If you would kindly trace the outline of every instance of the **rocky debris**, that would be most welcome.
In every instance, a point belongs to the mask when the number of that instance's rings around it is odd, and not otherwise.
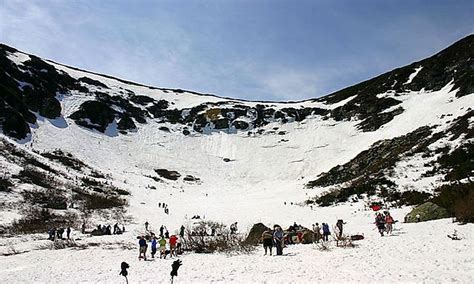
[[[160,176],[163,178],[170,180],[176,181],[181,175],[179,172],[171,170],[172,171],[165,169],[155,169],[155,172]]]
[[[184,181],[191,182],[199,182],[200,180],[200,178],[195,177],[191,175],[186,175],[183,179]]]

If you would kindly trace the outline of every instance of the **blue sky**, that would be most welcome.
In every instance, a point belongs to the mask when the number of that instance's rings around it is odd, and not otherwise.
[[[383,1],[379,0],[339,1],[267,0],[135,1],[104,0],[74,1],[18,1],[0,0],[0,41],[29,53],[77,67],[155,86],[186,89],[229,97],[260,100],[297,100],[318,97],[431,55],[463,37],[474,32],[474,0]]]

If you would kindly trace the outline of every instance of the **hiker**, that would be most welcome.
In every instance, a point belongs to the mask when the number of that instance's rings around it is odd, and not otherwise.
[[[237,222],[233,223],[230,227],[230,233],[232,234],[236,234],[237,230],[237,225],[238,223]]]
[[[315,223],[317,224],[313,225],[313,230],[315,234],[315,241],[318,242],[321,238],[322,240],[321,229],[319,225],[319,223]]]
[[[66,231],[67,235],[67,239],[69,240],[70,239],[71,229],[70,227],[67,227]]]
[[[166,258],[166,243],[167,243],[165,238],[162,236],[158,243],[159,243],[160,249],[160,260],[163,256],[163,258]]]
[[[148,226],[149,224],[147,220],[145,223],[145,230],[148,231]]]
[[[421,217],[420,214],[416,214],[416,222],[420,222],[421,221]]]
[[[159,230],[160,232],[160,237],[163,237],[163,234],[164,228],[162,224]]]
[[[376,217],[375,222],[377,229],[382,237],[385,230],[385,219],[381,213],[378,213]]]
[[[145,260],[146,260],[146,256],[147,244],[145,239],[144,236],[141,236],[139,242],[139,260],[143,258]]]
[[[106,234],[108,235],[112,235],[111,227],[109,224],[106,228]]]
[[[174,277],[177,276],[178,276],[178,270],[181,265],[182,265],[182,261],[178,259],[179,260],[174,261],[171,266],[172,266],[172,271],[170,272],[171,280],[171,284],[173,284]]]
[[[393,218],[388,211],[384,214],[386,214],[385,219],[386,227],[385,229],[387,234],[391,234],[393,229],[393,225],[394,221]]]
[[[159,208],[161,208],[161,203],[158,204]]]
[[[151,255],[153,259],[155,255],[157,250],[157,240],[156,236],[153,236],[151,243]]]
[[[176,235],[172,235],[169,239],[170,251],[170,255],[172,258],[173,254],[175,256],[177,256],[176,250],[176,246],[178,238]]]
[[[119,230],[120,230],[117,222],[115,225],[114,223],[113,232],[114,236],[116,233],[117,235]]]
[[[185,229],[184,225],[182,225],[180,229],[179,237],[180,236],[182,239],[184,237]]]
[[[323,235],[323,239],[324,241],[328,241],[329,239],[329,235],[331,234],[330,232],[329,225],[326,223],[322,223]]]
[[[165,238],[169,239],[169,232],[165,226],[165,233],[164,234]]]
[[[176,253],[178,254],[182,254],[183,250],[182,249],[182,243],[181,238],[178,238],[177,240],[176,249]]]
[[[121,265],[121,272],[118,274],[124,276],[126,280],[126,283],[128,284],[128,280],[127,277],[128,273],[127,269],[130,267],[127,262],[122,262]]]
[[[61,240],[63,239],[64,228],[59,228],[57,231],[57,235],[58,239],[62,239]]]
[[[125,226],[123,224],[122,229],[122,233],[126,232],[125,231]]]
[[[277,225],[275,225],[274,228],[275,232],[274,230],[273,236],[274,242],[276,247],[277,255],[282,255],[283,251],[283,247],[284,235],[281,227]]]
[[[293,225],[294,231],[300,230],[299,229],[299,227],[295,221]]]
[[[55,236],[55,232],[54,228],[50,228],[48,231],[48,240],[54,240]]]
[[[341,238],[343,234],[343,225],[344,223],[342,219],[339,219],[336,223],[336,227],[338,230],[338,238]]]
[[[86,226],[85,221],[82,225],[81,230],[82,234],[85,234],[86,228]]]
[[[265,251],[265,254],[263,255],[267,255],[267,247],[269,250],[270,256],[272,255],[273,239],[273,235],[269,228],[262,233],[262,234],[261,238],[263,242],[263,246]]]

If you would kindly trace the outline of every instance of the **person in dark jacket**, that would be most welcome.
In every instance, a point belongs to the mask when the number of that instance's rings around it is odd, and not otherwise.
[[[70,239],[71,229],[70,227],[67,227],[66,232],[68,241]]]
[[[146,260],[146,258],[147,244],[145,239],[144,236],[141,236],[139,242],[139,259],[140,259],[144,258],[142,259]]]
[[[329,225],[326,223],[322,223],[323,235],[323,239],[324,241],[328,241],[329,239],[329,235],[331,234],[330,232]]]
[[[183,238],[185,233],[185,228],[183,224],[180,229],[179,237],[180,236],[182,238]]]
[[[376,217],[375,222],[377,228],[381,236],[385,235],[384,234],[385,228],[385,220],[384,216],[380,213],[378,213]]]
[[[261,238],[263,242],[264,252],[265,250],[265,255],[267,255],[267,249],[269,250],[269,254],[272,255],[273,239],[273,235],[270,229],[266,229],[262,234]]]
[[[344,223],[342,219],[339,219],[336,224],[336,228],[338,229],[338,238],[341,238],[343,234],[343,225]]]

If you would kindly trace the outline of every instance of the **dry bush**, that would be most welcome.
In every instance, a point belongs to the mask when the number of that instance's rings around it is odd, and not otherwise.
[[[12,233],[42,233],[47,232],[49,228],[56,227],[65,227],[69,226],[76,227],[80,224],[77,214],[73,213],[67,213],[63,215],[57,215],[51,212],[47,209],[39,209],[33,208],[26,212],[28,213],[25,216],[18,220],[13,221],[9,229]]]
[[[4,175],[5,176],[0,176],[0,192],[11,192],[11,187],[13,187],[13,183],[10,181],[8,177]]]
[[[454,211],[456,218],[457,221],[463,223],[472,222],[470,223],[474,222],[474,190],[472,190],[462,199],[460,199],[456,200],[454,207]]]
[[[40,205],[45,208],[60,209],[67,209],[67,198],[63,192],[59,190],[49,189],[45,189],[47,190],[42,190],[24,191],[21,193],[25,201],[31,204],[36,205]]]
[[[84,210],[106,209],[126,206],[128,204],[126,200],[115,195],[110,195],[99,193],[93,193],[87,190],[77,187],[73,187],[72,190],[74,193],[74,199],[77,200],[82,201],[84,205]]]
[[[329,242],[327,241],[322,241],[321,239],[321,241],[315,244],[317,250],[318,249],[320,251],[331,251],[331,249],[329,245]]]
[[[49,188],[51,189],[56,187],[57,186],[57,182],[54,178],[54,177],[45,173],[39,171],[33,167],[26,166],[23,170],[22,170],[18,173],[17,178],[24,183],[28,183],[37,185],[45,188]]]
[[[207,221],[203,221],[191,228],[189,226],[184,237],[184,244],[185,249],[199,253],[212,253],[216,252],[229,253],[251,253],[256,247],[245,242],[245,236],[238,234],[231,234],[229,228],[221,223]],[[215,232],[213,236],[207,233],[214,228]]]

